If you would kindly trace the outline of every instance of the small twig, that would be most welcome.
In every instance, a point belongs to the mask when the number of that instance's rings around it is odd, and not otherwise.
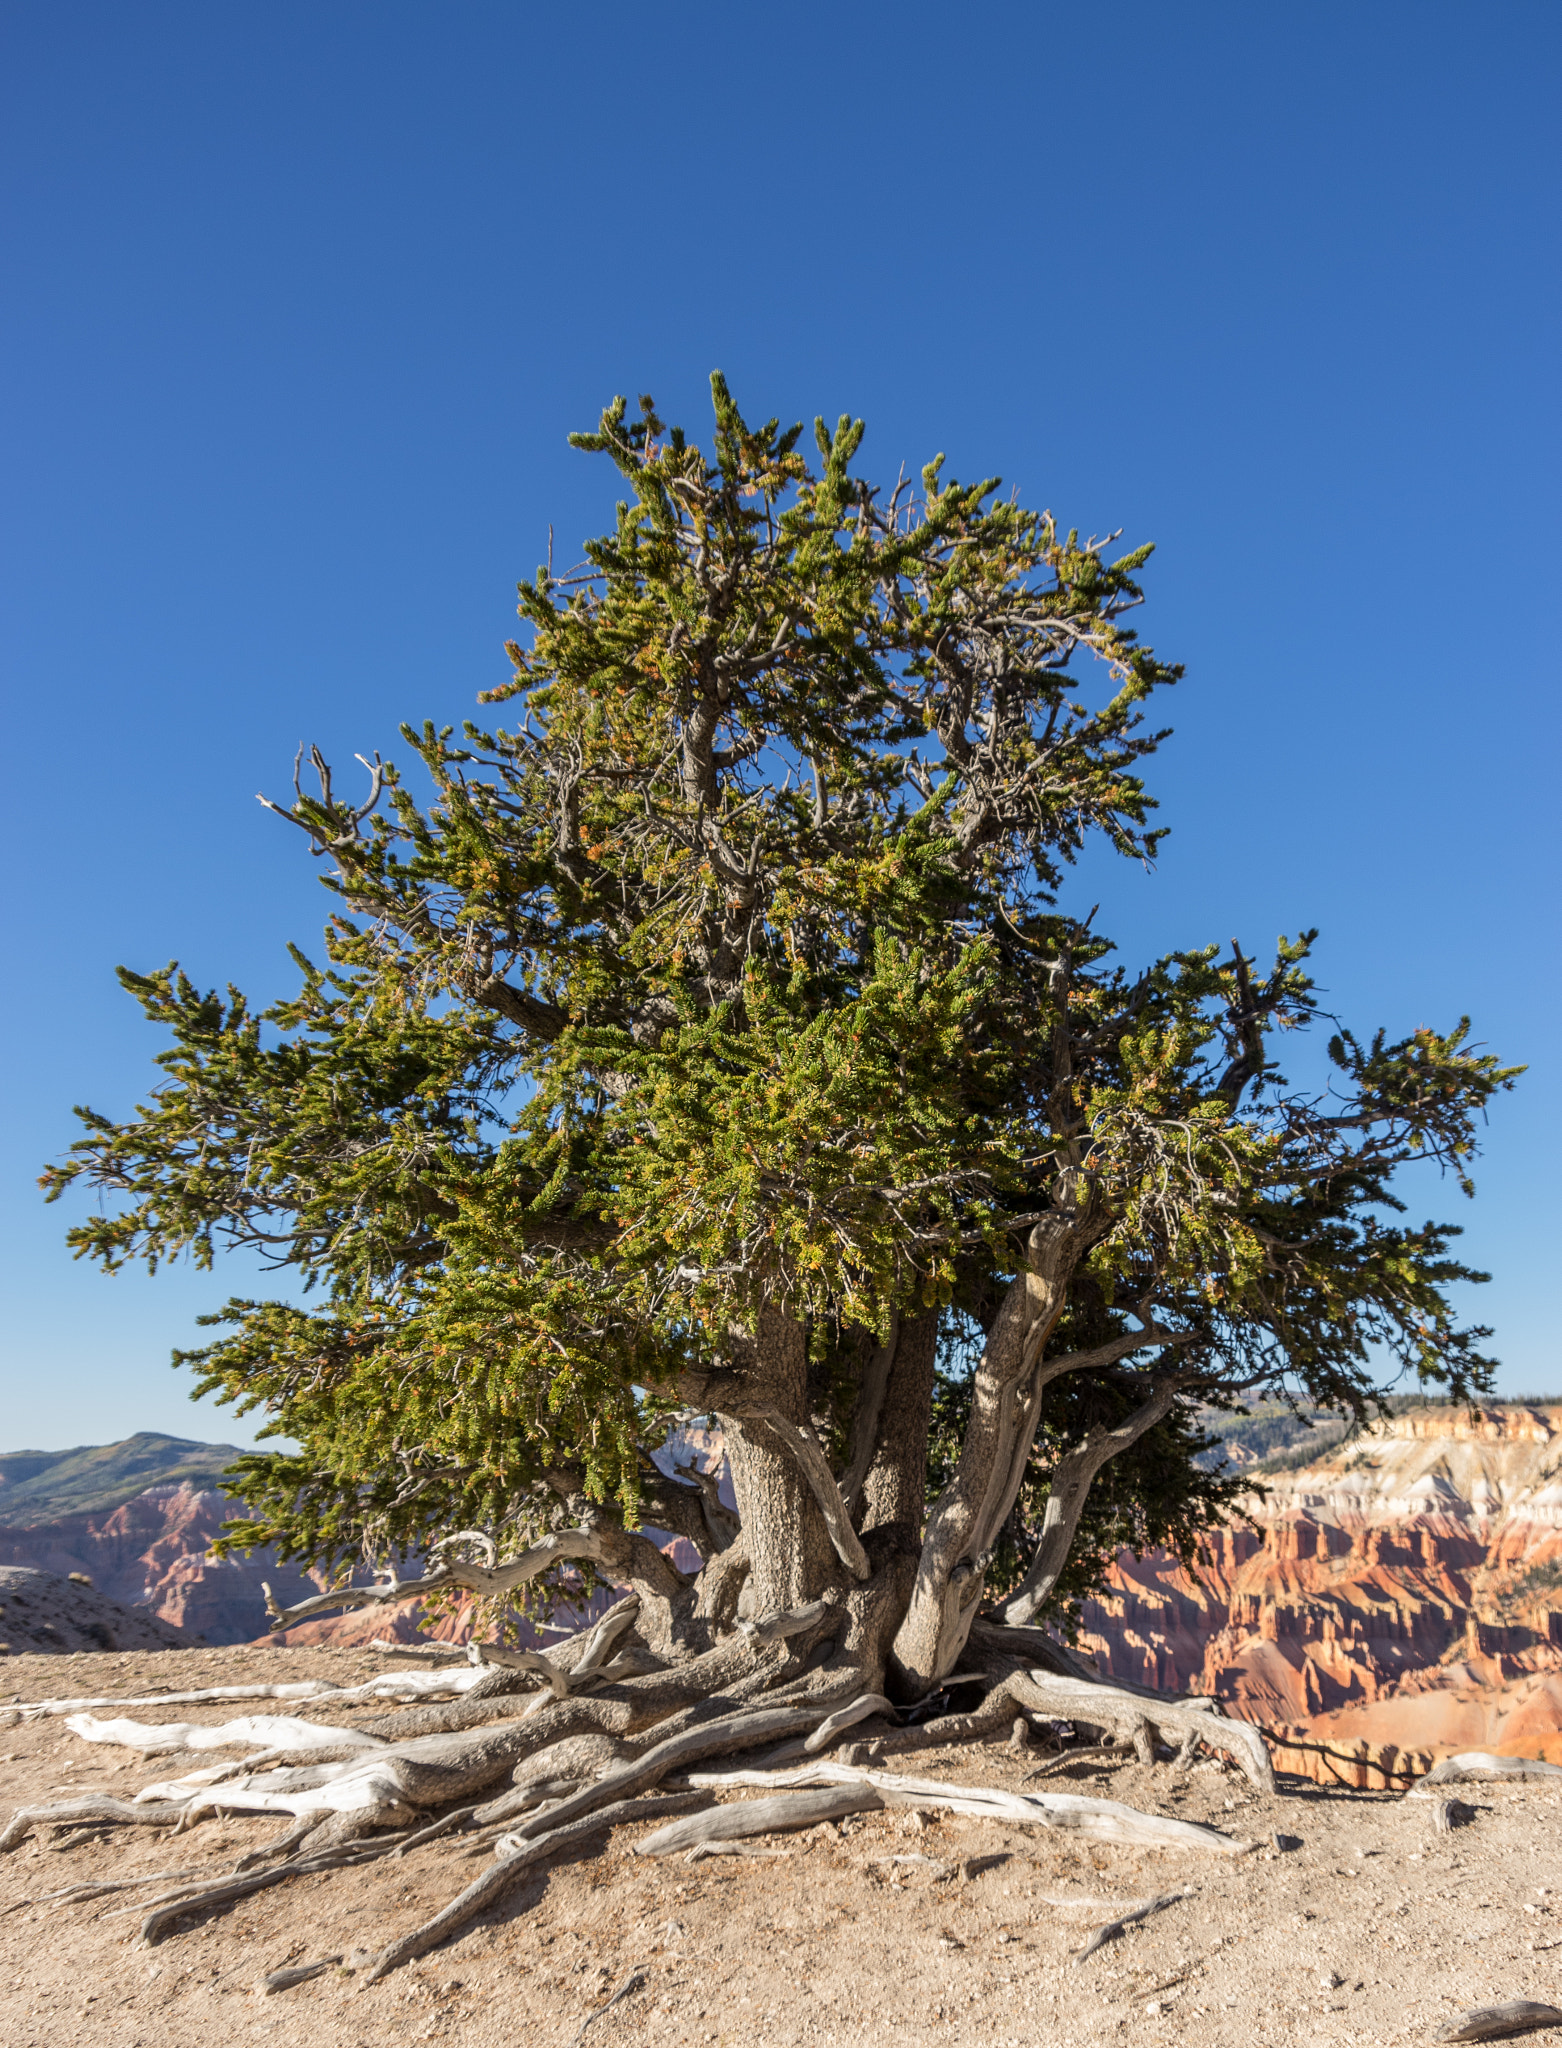
[[[1155,1897],[1109,1921],[1098,1927],[1085,1947],[1076,1953],[1073,1959],[1076,1964],[1081,1964],[1129,1926],[1144,1920],[1160,1910],[1191,1895],[1187,1890]]]
[[[587,2016],[573,2038],[570,2048],[574,2048],[583,2038],[588,2028],[621,2001],[643,1987],[647,1981],[648,1973],[644,1966],[636,1965],[630,1972],[623,1982],[603,2006]]]
[[[262,1976],[256,1987],[262,1995],[269,1995],[288,1989],[312,1979],[342,1962],[342,1954],[338,1952],[310,1964],[286,1967]]]
[[[683,1861],[690,1864],[709,1857],[741,1857],[763,1859],[786,1859],[792,1854],[791,1850],[763,1846],[743,1841],[714,1841],[697,1844],[685,1852]]]

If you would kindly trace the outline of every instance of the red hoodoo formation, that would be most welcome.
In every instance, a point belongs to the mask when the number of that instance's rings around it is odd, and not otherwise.
[[[1305,1468],[1266,1480],[1267,1493],[1204,1546],[1191,1569],[1164,1553],[1121,1554],[1106,1591],[1086,1603],[1082,1644],[1104,1674],[1160,1688],[1210,1694],[1279,1737],[1278,1767],[1357,1784],[1401,1783],[1443,1753],[1473,1748],[1562,1762],[1562,1409],[1428,1409],[1402,1414]]]

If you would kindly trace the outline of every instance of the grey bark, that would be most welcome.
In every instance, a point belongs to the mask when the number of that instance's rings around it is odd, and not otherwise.
[[[1041,1536],[1027,1573],[998,1611],[1003,1622],[1016,1626],[1029,1626],[1048,1603],[1067,1562],[1093,1482],[1108,1462],[1131,1446],[1169,1414],[1176,1398],[1176,1383],[1163,1383],[1124,1423],[1113,1429],[1093,1429],[1080,1443],[1070,1446],[1057,1460],[1050,1475]]]
[[[1064,1207],[1032,1228],[1024,1268],[1010,1286],[996,1318],[975,1376],[971,1417],[954,1478],[932,1510],[907,1611],[893,1642],[892,1663],[897,1681],[911,1697],[926,1693],[954,1668],[976,1614],[989,1549],[1016,1499],[1039,1419],[1041,1393],[1049,1378],[1069,1368],[1063,1361],[1049,1369],[1043,1362],[1046,1343],[1065,1305],[1069,1280],[1094,1231],[1084,1197],[1074,1206]]]

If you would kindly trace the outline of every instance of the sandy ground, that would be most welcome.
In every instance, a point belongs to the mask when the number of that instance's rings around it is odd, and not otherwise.
[[[61,1853],[36,1836],[0,1862],[0,2037],[12,2048],[374,2047],[428,2041],[497,2048],[567,2048],[636,1964],[647,1982],[591,2026],[587,2045],[943,2042],[1007,2048],[1033,2043],[1345,2044],[1429,2041],[1454,2012],[1519,1997],[1562,2005],[1562,1792],[1533,1785],[1462,1788],[1477,1816],[1451,1836],[1433,1832],[1430,1802],[1380,1793],[1329,1792],[1295,1779],[1272,1801],[1213,1763],[1187,1773],[1082,1760],[1041,1783],[1206,1821],[1248,1838],[1301,1837],[1302,1847],[1235,1858],[1093,1847],[1033,1830],[896,1813],[860,1817],[791,1844],[783,1860],[648,1861],[629,1856],[630,1829],[522,1882],[498,1908],[444,1948],[373,1986],[343,1969],[268,1998],[254,1991],[261,1973],[334,1952],[372,1951],[443,1904],[486,1866],[454,1838],[364,1870],[297,1879],[181,1927],[150,1950],[137,1940],[138,1916],[109,1917],[122,1898],[55,1907],[31,1902],[80,1878],[226,1864],[279,1829],[275,1818],[208,1819],[183,1837],[130,1829]],[[0,1702],[72,1696],[319,1676],[347,1682],[381,1668],[359,1651],[264,1649],[7,1658],[0,1672]],[[150,1760],[79,1741],[52,1719],[0,1726],[0,1808],[93,1788],[122,1792],[212,1760],[211,1753]],[[1188,1886],[1192,1894],[1076,1965],[1081,1935],[1045,1895],[1142,1896]],[[997,1746],[904,1759],[914,1774],[1017,1787],[1038,1761]],[[171,1709],[163,1718],[218,1720],[265,1706]],[[880,1859],[926,1855],[951,1873]],[[1562,2028],[1525,2038],[1562,2043]]]

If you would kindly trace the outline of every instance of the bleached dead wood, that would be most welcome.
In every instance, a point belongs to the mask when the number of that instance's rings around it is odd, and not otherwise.
[[[1412,1787],[1406,1797],[1433,1797],[1432,1788],[1438,1785],[1488,1777],[1519,1779],[1562,1779],[1562,1767],[1539,1760],[1498,1756],[1484,1752],[1464,1752],[1443,1759]]]
[[[185,1811],[183,1803],[157,1802],[142,1803],[122,1800],[103,1795],[88,1795],[51,1805],[18,1808],[0,1833],[0,1852],[8,1851],[26,1838],[36,1826],[105,1821],[113,1824],[170,1827],[177,1825]]]
[[[467,1660],[467,1648],[465,1644],[430,1641],[407,1643],[385,1638],[375,1638],[364,1647],[368,1650],[421,1665],[433,1664],[442,1660],[460,1663]]]
[[[895,1711],[888,1699],[877,1693],[864,1694],[829,1716],[802,1743],[807,1754],[816,1754],[829,1746],[836,1736],[845,1729],[877,1714],[892,1716]]]
[[[18,1704],[12,1709],[25,1719],[62,1716],[104,1708],[164,1707],[215,1702],[268,1699],[335,1706],[362,1699],[417,1699],[441,1692],[462,1692],[477,1686],[486,1674],[482,1669],[464,1667],[453,1670],[388,1672],[353,1687],[339,1687],[315,1680],[287,1683],[213,1687],[186,1691],[126,1696],[60,1698]]]
[[[615,1604],[585,1633],[579,1656],[565,1666],[576,1680],[604,1668],[608,1663],[616,1646],[638,1617],[641,1604],[638,1597],[631,1595]],[[557,1645],[554,1654],[556,1661],[564,1663],[570,1649],[570,1643]],[[580,1638],[570,1638],[571,1644]]]
[[[340,1748],[382,1749],[383,1739],[349,1727],[333,1727],[292,1717],[267,1715],[247,1716],[215,1726],[182,1722],[151,1724],[124,1718],[106,1721],[84,1712],[67,1718],[65,1727],[83,1740],[133,1749],[145,1755],[246,1746],[264,1750]]]
[[[855,1579],[865,1583],[871,1575],[867,1556],[858,1537],[822,1446],[810,1426],[793,1422],[772,1408],[751,1410],[750,1420],[761,1421],[789,1447],[814,1495],[837,1555]]]
[[[1435,2038],[1440,2042],[1461,2043],[1510,2038],[1526,2032],[1562,2025],[1562,2008],[1529,2000],[1516,2000],[1495,2006],[1471,2009],[1446,2025]]]
[[[388,1944],[375,1959],[365,1976],[370,1983],[445,1941],[503,1896],[527,1870],[613,1827],[629,1822],[688,1811],[706,1795],[683,1793],[640,1800],[626,1799],[522,1841],[513,1835],[501,1838],[494,1864],[431,1919]]]
[[[571,1687],[565,1673],[546,1656],[536,1651],[511,1649],[501,1645],[473,1643],[469,1647],[473,1663],[528,1673],[539,1677],[553,1698],[568,1698]]]
[[[1166,1742],[1190,1742],[1228,1753],[1257,1788],[1273,1795],[1276,1789],[1272,1762],[1261,1732],[1249,1723],[1221,1716],[1216,1702],[1159,1700],[1154,1696],[1032,1669],[1001,1682],[1011,1699],[1032,1712],[1055,1718],[1109,1727],[1121,1737],[1134,1742],[1142,1761],[1153,1762],[1147,1729],[1155,1728]]]
[[[791,1770],[773,1771],[689,1772],[690,1785],[712,1789],[743,1787],[777,1790],[844,1784],[867,1784],[879,1791],[886,1806],[941,1807],[963,1815],[1088,1834],[1096,1838],[1147,1847],[1192,1849],[1228,1855],[1250,1853],[1257,1845],[1197,1823],[1142,1812],[1117,1802],[1057,1794],[1018,1794],[999,1789],[955,1785],[823,1760]]]
[[[710,1808],[664,1827],[634,1845],[635,1855],[661,1857],[706,1844],[732,1842],[772,1833],[792,1832],[861,1811],[882,1810],[885,1802],[881,1793],[872,1785],[839,1785]]]

